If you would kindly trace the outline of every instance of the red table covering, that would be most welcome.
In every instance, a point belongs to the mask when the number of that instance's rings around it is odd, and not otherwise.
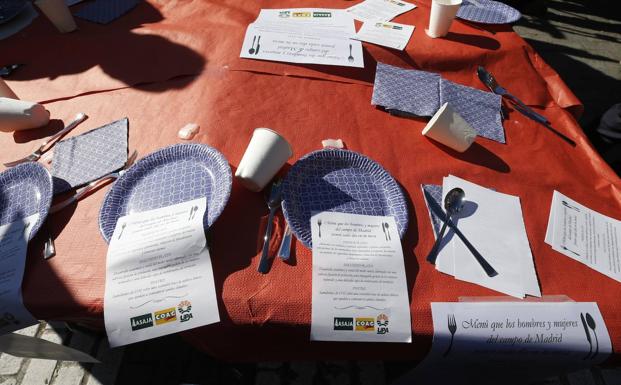
[[[221,322],[184,333],[188,341],[224,360],[354,359],[421,359],[429,350],[432,333],[430,302],[456,301],[462,296],[497,296],[491,290],[441,274],[423,260],[434,239],[420,187],[421,183],[439,183],[449,173],[521,198],[526,227],[543,295],[567,295],[577,301],[597,301],[607,325],[615,351],[612,360],[618,360],[621,344],[620,284],[553,250],[543,242],[551,199],[555,189],[602,213],[621,219],[621,181],[592,148],[575,119],[583,107],[555,72],[508,25],[490,26],[495,35],[455,22],[447,38],[430,40],[424,33],[429,13],[429,0],[416,1],[418,8],[394,19],[417,27],[406,50],[401,52],[365,43],[365,69],[300,65],[239,59],[245,27],[257,17],[260,8],[316,7],[347,8],[354,3],[322,0],[302,1],[227,1],[151,0],[140,4],[134,11],[105,27],[78,20],[79,31],[60,36],[42,16],[18,35],[0,42],[0,65],[18,62],[27,64],[7,82],[22,99],[45,101],[54,119],[47,128],[0,136],[0,162],[22,157],[79,111],[91,116],[70,135],[76,135],[127,115],[130,121],[129,147],[141,156],[177,141],[177,130],[190,121],[202,126],[194,141],[214,146],[228,158],[234,173],[254,127],[269,127],[283,133],[295,150],[290,162],[319,147],[324,138],[343,138],[348,148],[376,160],[398,180],[409,198],[410,222],[403,244],[412,319],[413,342],[409,344],[310,342],[311,296],[311,251],[296,241],[290,262],[275,260],[268,275],[256,272],[260,255],[258,238],[268,211],[263,197],[234,182],[230,203],[210,231],[210,244]],[[480,138],[465,154],[454,153],[420,135],[427,119],[396,118],[370,105],[376,61],[440,73],[445,78],[483,90],[474,69],[481,64],[495,74],[500,83],[553,122],[553,126],[577,142],[575,149],[541,126],[512,110],[504,123],[507,139],[506,145]],[[57,244],[57,255],[46,262],[41,255],[45,234],[38,235],[30,244],[23,286],[24,304],[40,319],[76,321],[102,327],[106,245],[98,232],[98,213],[106,188],[70,207],[49,217],[49,226]],[[274,253],[281,239],[283,219],[279,215],[271,247]]]

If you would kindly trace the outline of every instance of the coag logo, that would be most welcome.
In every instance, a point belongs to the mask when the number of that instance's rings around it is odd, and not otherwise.
[[[311,12],[293,12],[292,15],[295,18],[308,18],[312,16]]]
[[[355,321],[355,330],[358,331],[362,331],[367,332],[376,330],[375,329],[375,322],[373,318],[356,318]]]
[[[382,313],[382,314],[378,315],[376,320],[378,328],[377,329],[377,334],[387,334],[389,331],[388,326],[389,320],[388,316]]]
[[[193,316],[191,312],[192,310],[191,302],[186,300],[180,302],[177,308],[179,312],[180,316],[180,322],[185,322],[190,320]]]
[[[336,330],[350,330],[350,331],[354,329],[354,322],[353,318],[345,318],[335,317],[334,320],[334,324],[333,329]]]
[[[291,12],[289,11],[280,11],[279,13],[279,17],[284,18],[289,18],[291,16]]]
[[[132,331],[134,331],[150,327],[154,326],[153,325],[153,318],[150,312],[149,314],[139,315],[141,316],[132,317],[130,320]]]
[[[154,316],[156,325],[160,325],[174,321],[177,319],[176,314],[175,308],[171,308],[165,309],[154,313]]]

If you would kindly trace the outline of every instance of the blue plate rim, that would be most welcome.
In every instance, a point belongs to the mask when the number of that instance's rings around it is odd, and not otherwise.
[[[312,249],[312,244],[300,236],[300,230],[292,224],[286,198],[289,181],[289,177],[294,170],[298,162],[305,161],[320,154],[336,153],[351,157],[357,157],[366,162],[374,166],[379,174],[393,185],[394,188],[398,193],[400,200],[399,204],[405,215],[405,223],[399,223],[396,217],[397,225],[401,227],[399,230],[399,235],[402,240],[408,228],[409,224],[409,211],[406,197],[403,190],[397,181],[381,164],[370,158],[360,153],[351,150],[343,149],[331,149],[330,148],[313,151],[303,156],[296,161],[288,172],[283,181],[282,192],[282,201],[281,205],[283,214],[293,233],[300,242],[307,248]]]
[[[500,1],[492,0],[485,0],[486,3],[494,2],[495,3],[499,3],[508,8],[515,10],[516,14],[516,18],[509,18],[502,22],[493,23],[480,21],[478,20],[473,20],[459,15],[460,11],[464,6],[469,8],[472,7],[477,7],[473,4],[470,4],[466,1],[463,2],[459,9],[457,15],[456,13],[456,18],[482,24],[496,25],[509,24],[513,23],[520,19],[522,15],[520,11],[512,7],[511,6]]]
[[[32,162],[26,162],[7,169],[0,173],[0,180],[3,178],[9,177],[13,174],[19,176],[23,171],[23,169],[33,167],[38,172],[43,172],[42,176],[46,178],[39,180],[41,181],[45,180],[45,185],[47,188],[47,193],[43,194],[39,202],[38,212],[39,216],[37,223],[35,224],[30,232],[28,240],[29,241],[36,235],[48,216],[52,201],[53,195],[53,187],[52,176],[48,169],[39,163],[34,161]]]
[[[213,156],[220,159],[223,164],[227,165],[225,172],[221,174],[225,179],[225,190],[223,194],[222,204],[218,207],[214,207],[212,225],[222,213],[228,203],[232,189],[232,173],[230,165],[224,155],[215,148],[206,144],[198,143],[178,143],[161,148],[150,153],[140,159],[129,168],[120,178],[116,180],[112,187],[107,191],[99,211],[98,220],[100,233],[103,239],[108,243],[110,238],[106,234],[104,227],[104,209],[109,203],[116,191],[117,186],[120,186],[119,182],[131,177],[140,165],[150,161],[154,158],[168,152],[181,148],[186,148],[189,150],[193,148],[198,148],[205,150]]]

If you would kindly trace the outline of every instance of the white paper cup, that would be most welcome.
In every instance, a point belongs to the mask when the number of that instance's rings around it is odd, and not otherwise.
[[[8,85],[8,83],[7,85],[1,77],[0,79],[0,97],[10,98],[15,99],[19,99],[17,96]]]
[[[41,105],[37,103],[8,98],[0,97],[0,131],[5,132],[9,132],[40,127],[46,125],[49,121],[49,112]]]
[[[476,138],[477,133],[458,113],[454,111],[448,103],[444,103],[431,119],[427,125],[422,131],[423,135],[443,144],[459,152],[463,152],[469,148]]]
[[[292,150],[290,145],[279,133],[267,128],[257,128],[254,131],[249,144],[236,171],[235,175],[244,186],[250,190],[257,192],[262,190],[269,182],[292,155]]]
[[[60,33],[67,33],[76,30],[77,26],[73,17],[67,5],[64,0],[36,0],[34,3],[42,12],[54,25]]]
[[[427,35],[433,38],[441,37],[445,36],[448,32],[453,20],[461,5],[462,0],[432,0],[430,15],[429,27],[425,31]]]

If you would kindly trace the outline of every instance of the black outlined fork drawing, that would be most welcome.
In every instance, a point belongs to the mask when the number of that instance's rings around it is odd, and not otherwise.
[[[446,357],[450,352],[451,351],[455,333],[456,333],[457,327],[457,326],[454,314],[450,314],[447,316],[448,320],[448,327],[449,331],[451,334],[451,338],[450,343],[446,351],[444,352],[443,357]]]

